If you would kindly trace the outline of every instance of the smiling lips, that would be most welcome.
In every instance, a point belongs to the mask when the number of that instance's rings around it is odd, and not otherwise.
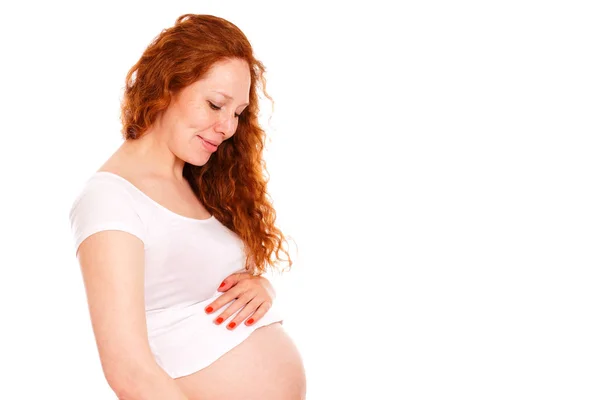
[[[204,148],[211,152],[215,152],[217,150],[218,146],[221,143],[209,141],[200,136],[198,136],[202,141]]]

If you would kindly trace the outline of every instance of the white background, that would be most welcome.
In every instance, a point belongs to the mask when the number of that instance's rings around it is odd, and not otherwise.
[[[600,229],[600,114],[600,16],[592,1],[522,1],[316,2],[207,1],[90,3],[30,2],[0,6],[1,75],[0,206],[0,399],[114,399],[103,377],[91,329],[82,279],[72,246],[68,210],[81,185],[120,144],[119,105],[126,73],[154,37],[183,13],[215,14],[234,22],[246,33],[267,69],[267,89],[275,101],[275,111],[265,125],[271,140],[266,157],[279,225],[299,246],[292,272],[272,278],[287,312],[285,326],[304,356],[309,399],[600,399],[599,249]]]

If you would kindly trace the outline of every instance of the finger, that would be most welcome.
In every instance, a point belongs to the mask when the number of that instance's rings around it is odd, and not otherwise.
[[[220,296],[214,301],[205,307],[205,313],[210,314],[217,310],[218,310],[226,304],[234,300],[240,296],[243,291],[241,288],[233,288]]]
[[[228,329],[232,330],[239,325],[251,315],[260,307],[263,302],[260,298],[256,297],[246,304],[243,308],[232,320],[227,326]]]
[[[249,326],[258,322],[266,313],[271,307],[271,303],[268,301],[266,301],[262,303],[245,323],[248,327]]]
[[[230,275],[222,281],[222,282],[217,290],[223,292],[228,290],[234,286],[239,282],[249,277],[249,274],[246,272],[242,272],[240,273],[235,273]]]
[[[218,325],[225,321],[235,313],[241,309],[249,303],[253,298],[249,293],[244,293],[224,310],[214,321]]]

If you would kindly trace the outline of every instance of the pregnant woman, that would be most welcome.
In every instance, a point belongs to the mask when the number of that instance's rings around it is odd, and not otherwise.
[[[282,325],[282,316],[273,301],[273,288],[262,274],[282,260],[280,251],[289,256],[282,246],[286,239],[275,225],[275,212],[267,197],[262,152],[266,135],[258,123],[258,87],[264,91],[264,66],[256,59],[247,37],[233,24],[216,16],[187,14],[179,17],[173,27],[163,30],[128,73],[122,107],[123,143],[86,182],[69,211],[76,252],[82,271],[95,338],[106,380],[120,399],[169,400],[305,399],[306,381],[301,355]]]

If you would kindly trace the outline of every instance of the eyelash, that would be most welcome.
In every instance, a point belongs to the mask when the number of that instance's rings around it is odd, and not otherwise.
[[[209,100],[210,107],[214,110],[220,110],[221,108],[215,105],[211,102]],[[240,114],[234,114],[236,118],[239,118],[240,116]]]

